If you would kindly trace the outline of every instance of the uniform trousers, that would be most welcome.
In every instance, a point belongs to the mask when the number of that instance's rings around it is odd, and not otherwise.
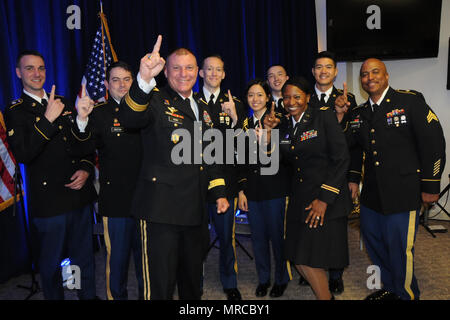
[[[219,241],[220,249],[219,269],[220,273],[220,278],[223,288],[224,289],[237,288],[237,266],[236,257],[235,234],[235,206],[231,205],[235,202],[233,198],[227,199],[230,204],[230,206],[224,214],[217,214],[217,206],[214,204],[209,204],[208,209],[214,229]]]
[[[205,252],[205,236],[208,232],[207,224],[196,226],[185,226],[156,223],[152,223],[145,220],[140,220],[140,236],[142,244],[144,295],[144,300],[172,300],[176,285],[178,288],[178,296],[180,300],[199,300],[201,297],[201,289],[202,265]]]
[[[128,295],[127,286],[130,257],[132,252],[133,256],[138,286],[138,295],[139,301],[143,299],[142,261],[141,243],[138,236],[136,220],[130,217],[103,217],[104,233],[105,243],[107,251],[106,264],[106,291],[108,300],[128,300]]]
[[[418,300],[420,293],[416,279],[414,275],[414,246],[419,220],[419,210],[407,212],[403,212],[386,215],[375,211],[361,205],[361,210],[360,221],[363,240],[370,258],[374,264],[380,268],[381,274],[381,280],[385,290],[394,293],[404,300]]]
[[[328,269],[329,273],[329,279],[337,280],[341,278],[342,278],[344,270],[343,268],[341,269]]]
[[[71,261],[71,265],[78,266],[80,271],[81,288],[77,292],[79,299],[84,300],[95,299],[96,295],[95,276],[95,265],[93,247],[93,213],[92,206],[89,205],[83,208],[71,211],[54,217],[38,218],[33,218],[32,221],[37,232],[37,237],[39,245],[39,254],[38,261],[41,283],[45,299],[50,300],[64,300],[64,294],[61,261],[68,256]]]
[[[287,263],[283,256],[284,226],[285,217],[286,197],[260,201],[248,201],[248,205],[249,211],[247,215],[250,226],[252,243],[258,277],[260,284],[270,283],[271,279],[271,264],[270,243],[272,246],[272,251],[275,262],[275,284],[286,284],[290,279],[287,267]]]

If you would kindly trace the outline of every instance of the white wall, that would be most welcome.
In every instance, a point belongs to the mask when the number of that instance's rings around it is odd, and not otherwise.
[[[450,22],[450,0],[442,0],[440,39],[439,53],[437,58],[418,59],[385,61],[390,78],[389,81],[392,87],[398,89],[413,89],[423,93],[428,103],[439,118],[444,131],[447,143],[447,163],[442,177],[441,186],[441,190],[449,184],[450,162],[450,90],[446,89],[449,52]],[[343,81],[347,82],[349,90],[355,94],[358,105],[367,100],[367,94],[362,90],[359,79],[359,71],[361,66],[361,62],[348,63],[338,63],[339,73],[335,83],[337,87],[342,87]],[[316,6],[319,51],[326,50],[326,0],[315,0]],[[443,212],[434,218],[449,220],[446,214]],[[433,209],[430,213],[430,217],[441,210],[438,208],[437,210]],[[445,204],[446,195],[439,201],[441,205]],[[445,208],[450,212],[450,202]]]

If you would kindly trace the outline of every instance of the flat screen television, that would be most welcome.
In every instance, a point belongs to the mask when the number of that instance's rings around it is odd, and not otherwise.
[[[380,59],[407,59],[433,57],[437,57],[439,48],[439,38],[442,1],[438,0],[326,0],[327,22],[327,49],[335,53],[338,61],[362,61],[369,57],[376,57]]]

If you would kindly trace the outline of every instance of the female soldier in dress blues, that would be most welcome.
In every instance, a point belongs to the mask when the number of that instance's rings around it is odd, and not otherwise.
[[[291,116],[280,125],[280,149],[283,156],[293,167],[291,191],[286,221],[285,258],[295,264],[300,273],[308,280],[318,300],[334,299],[329,290],[326,269],[331,268],[342,268],[348,265],[347,218],[351,203],[350,196],[346,180],[346,175],[349,162],[349,156],[345,138],[333,112],[329,107],[315,108],[308,107],[310,95],[310,88],[308,83],[304,78],[296,77],[287,81],[282,89],[284,106]],[[275,126],[278,121],[270,114],[264,123],[269,130]]]
[[[248,211],[248,217],[250,225],[252,242],[259,282],[255,293],[257,297],[265,296],[270,285],[271,269],[270,241],[272,245],[273,254],[275,261],[275,275],[274,284],[270,293],[270,297],[278,297],[282,296],[290,279],[286,263],[282,256],[286,199],[288,192],[288,180],[287,171],[281,164],[277,175],[262,175],[260,170],[262,166],[259,158],[257,164],[248,164],[243,167],[239,181],[240,188],[239,197],[239,208],[244,211]],[[253,115],[249,117],[248,121],[244,121],[244,129],[262,128],[262,124],[267,112],[267,106],[272,103],[269,86],[264,80],[256,79],[249,82],[245,94],[249,106],[253,111]],[[249,141],[252,143],[257,141]]]

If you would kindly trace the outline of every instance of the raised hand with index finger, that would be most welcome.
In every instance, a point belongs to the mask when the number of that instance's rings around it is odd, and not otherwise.
[[[162,37],[163,36],[159,35],[155,44],[152,52],[147,54],[141,59],[139,72],[142,79],[148,83],[160,73],[163,69],[165,64],[165,60],[161,57],[159,53],[162,41]]]
[[[344,81],[343,86],[343,94],[339,96],[338,97],[335,101],[335,109],[337,117],[339,122],[342,120],[344,115],[348,110],[351,104],[348,100],[348,90],[347,85]]]
[[[233,99],[233,97],[230,90],[228,90],[228,100],[221,104],[222,110],[224,112],[228,114],[232,119],[234,124],[236,124],[238,120],[235,103]]]
[[[56,87],[57,86],[53,85],[46,110],[44,114],[48,121],[52,123],[59,117],[62,112],[64,108],[64,104],[62,103],[60,99],[55,99],[55,93]]]
[[[264,127],[269,130],[275,128],[280,123],[280,119],[276,117],[275,112],[275,102],[272,102],[270,113],[264,118]]]
[[[344,113],[348,111],[348,107],[352,104],[348,101],[348,90],[347,85],[344,81],[343,86],[343,94],[339,96],[338,97],[335,101],[335,104],[336,112],[340,113]]]
[[[89,115],[92,111],[94,106],[94,102],[87,94],[86,89],[86,85],[82,83],[81,98],[77,101],[76,105],[76,109],[78,113],[78,116],[81,121],[87,121],[88,114]]]

